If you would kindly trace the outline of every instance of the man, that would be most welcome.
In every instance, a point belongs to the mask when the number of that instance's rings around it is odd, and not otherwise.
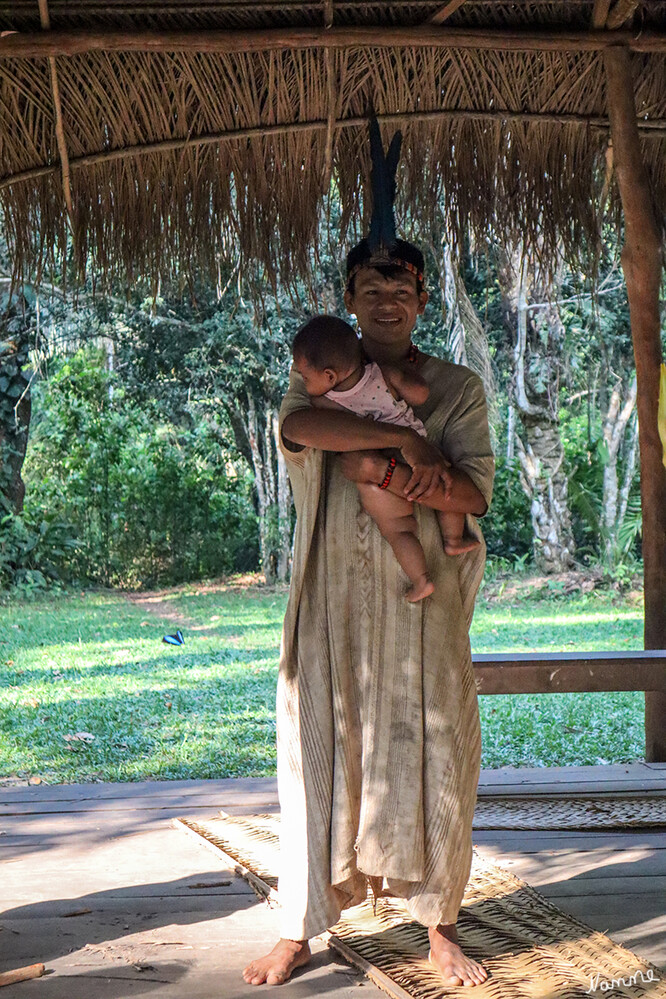
[[[480,730],[468,635],[474,600],[483,571],[484,547],[454,558],[444,555],[435,509],[483,515],[491,498],[493,466],[483,390],[479,378],[465,368],[421,354],[411,345],[411,334],[428,298],[423,286],[423,257],[413,245],[395,240],[379,257],[365,239],[349,256],[346,307],[357,318],[366,355],[378,363],[413,366],[431,388],[427,402],[414,410],[426,426],[428,440],[403,427],[364,420],[351,413],[312,409],[300,377],[293,372],[281,412],[281,433],[298,515],[291,589],[285,620],[278,692],[278,779],[282,816],[280,888],[282,939],[268,955],[251,963],[243,974],[249,984],[279,984],[310,959],[308,940],[336,922],[343,907],[365,900],[367,888],[404,898],[413,917],[428,927],[432,960],[448,985],[476,985],[487,977],[484,968],[461,952],[454,925],[471,865],[471,829],[480,761]],[[435,587],[434,595],[416,605],[404,601],[406,582],[389,547],[360,505],[355,481],[386,481],[388,448],[397,449],[412,472],[403,494],[416,501],[418,530]],[[475,521],[468,515],[468,530],[481,536]]]

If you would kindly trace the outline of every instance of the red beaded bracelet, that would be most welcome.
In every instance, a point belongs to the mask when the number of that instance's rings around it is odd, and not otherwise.
[[[393,474],[397,464],[397,461],[395,457],[391,457],[389,460],[386,473],[381,483],[379,483],[379,488],[385,490],[390,483]]]

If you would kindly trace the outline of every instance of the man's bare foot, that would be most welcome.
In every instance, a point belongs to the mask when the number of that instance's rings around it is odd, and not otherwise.
[[[488,976],[487,972],[483,966],[465,955],[459,947],[456,928],[454,924],[442,924],[438,926],[429,928],[430,947],[429,960],[441,973],[446,985],[457,986],[470,986],[481,984]]]
[[[246,983],[254,985],[266,984],[271,985],[278,985],[287,981],[295,969],[305,965],[310,961],[311,953],[308,941],[295,941],[287,939],[281,939],[269,954],[250,963],[243,972],[243,977]]]
[[[406,598],[409,602],[416,603],[431,595],[434,591],[434,584],[425,575],[414,583],[411,588],[407,591]]]
[[[447,555],[458,555],[472,550],[480,546],[480,541],[470,536],[464,536],[457,538],[444,538],[444,549]]]

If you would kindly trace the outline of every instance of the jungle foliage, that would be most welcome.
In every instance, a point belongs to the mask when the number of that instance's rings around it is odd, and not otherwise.
[[[175,583],[260,568],[268,580],[287,578],[293,514],[285,470],[277,448],[277,411],[288,381],[291,339],[304,318],[316,310],[344,314],[339,250],[334,241],[318,252],[319,285],[294,291],[268,285],[261,273],[220,272],[217,286],[181,287],[149,291],[138,286],[118,298],[94,296],[88,288],[71,299],[57,286],[3,298],[0,391],[3,462],[0,489],[0,588],[38,589],[61,580],[133,587]],[[640,556],[640,514],[635,409],[632,402],[633,363],[626,298],[614,239],[609,236],[598,252],[596,280],[560,267],[555,280],[538,279],[537,261],[530,282],[509,274],[507,246],[465,246],[454,259],[443,233],[429,234],[427,241],[430,300],[414,339],[422,349],[474,367],[486,383],[497,462],[495,500],[484,526],[490,555],[511,567],[544,560],[543,517],[566,517],[571,562],[602,561],[609,571]],[[544,510],[556,474],[559,478],[559,510]],[[545,538],[560,527],[546,519]],[[545,439],[551,452],[538,452]]]

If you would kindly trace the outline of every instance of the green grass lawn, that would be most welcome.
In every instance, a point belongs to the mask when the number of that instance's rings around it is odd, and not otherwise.
[[[0,778],[38,776],[49,782],[197,778],[275,774],[275,690],[280,631],[287,593],[255,586],[189,587],[164,593],[157,603],[135,604],[122,594],[93,592],[0,606]],[[642,758],[644,750],[642,693],[514,695],[481,697],[485,767],[626,762]],[[634,649],[642,648],[642,607],[639,602],[597,591],[576,597],[480,599],[471,634],[474,651]],[[181,626],[186,644],[178,648],[162,643],[162,635]]]

